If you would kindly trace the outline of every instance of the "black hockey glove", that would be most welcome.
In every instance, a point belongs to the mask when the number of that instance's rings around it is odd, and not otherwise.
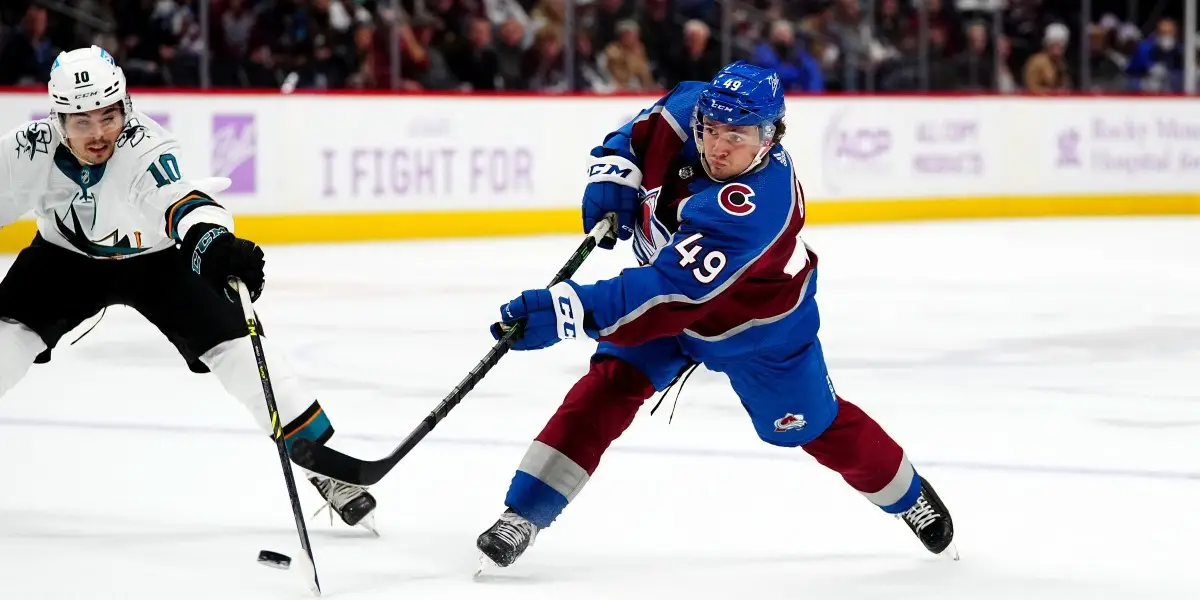
[[[205,223],[200,223],[191,227],[182,243],[183,257],[189,261],[190,269],[205,280],[216,289],[222,291],[231,302],[236,302],[236,296],[228,283],[229,278],[236,277],[248,287],[252,301],[257,301],[265,284],[265,259],[263,250],[253,242],[236,237],[223,226]]]

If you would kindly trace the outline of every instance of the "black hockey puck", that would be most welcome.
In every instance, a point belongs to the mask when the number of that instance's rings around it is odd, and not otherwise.
[[[260,550],[257,559],[260,564],[274,568],[285,570],[290,569],[291,559],[289,556],[276,552],[268,550]]]

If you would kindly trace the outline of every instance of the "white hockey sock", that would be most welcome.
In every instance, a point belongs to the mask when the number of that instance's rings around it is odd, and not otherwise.
[[[253,348],[247,335],[217,345],[200,358],[218,378],[228,393],[234,396],[253,414],[256,421],[263,430],[270,433],[271,427]],[[304,387],[280,351],[273,350],[273,345],[264,337],[262,341],[271,383],[281,422],[285,426],[312,406],[316,399]]]
[[[47,348],[40,336],[20,323],[0,320],[0,397],[13,387],[25,376],[36,357]]]

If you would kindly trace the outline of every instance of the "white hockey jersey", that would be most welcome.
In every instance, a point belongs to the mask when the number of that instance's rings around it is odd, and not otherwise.
[[[170,248],[183,239],[191,226],[203,222],[221,225],[233,231],[232,216],[211,198],[231,185],[228,178],[189,179],[179,143],[157,123],[136,109],[129,117],[111,158],[104,165],[82,166],[50,126],[52,117],[27,123],[0,138],[0,227],[6,226],[30,211],[36,216],[39,234],[51,244],[97,259],[120,259]]]

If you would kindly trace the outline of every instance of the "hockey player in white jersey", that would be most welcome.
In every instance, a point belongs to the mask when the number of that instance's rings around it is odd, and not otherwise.
[[[255,243],[235,236],[232,216],[213,198],[231,184],[227,178],[196,178],[175,139],[155,122],[133,108],[122,71],[107,52],[96,46],[61,53],[53,64],[49,79],[50,117],[23,125],[0,138],[0,228],[32,210],[39,230],[29,247],[20,252],[0,284],[0,397],[19,382],[33,363],[49,363],[51,350],[64,335],[108,306],[122,304],[134,308],[172,342],[194,372],[215,374],[227,391],[249,409],[265,432],[271,430],[256,363],[243,315],[227,282],[233,276],[243,281],[256,300],[264,287],[264,253]],[[264,345],[286,443],[302,438],[324,443],[334,432],[328,417],[272,344]],[[375,509],[375,499],[363,488],[308,474],[309,480],[347,525],[359,524]]]

